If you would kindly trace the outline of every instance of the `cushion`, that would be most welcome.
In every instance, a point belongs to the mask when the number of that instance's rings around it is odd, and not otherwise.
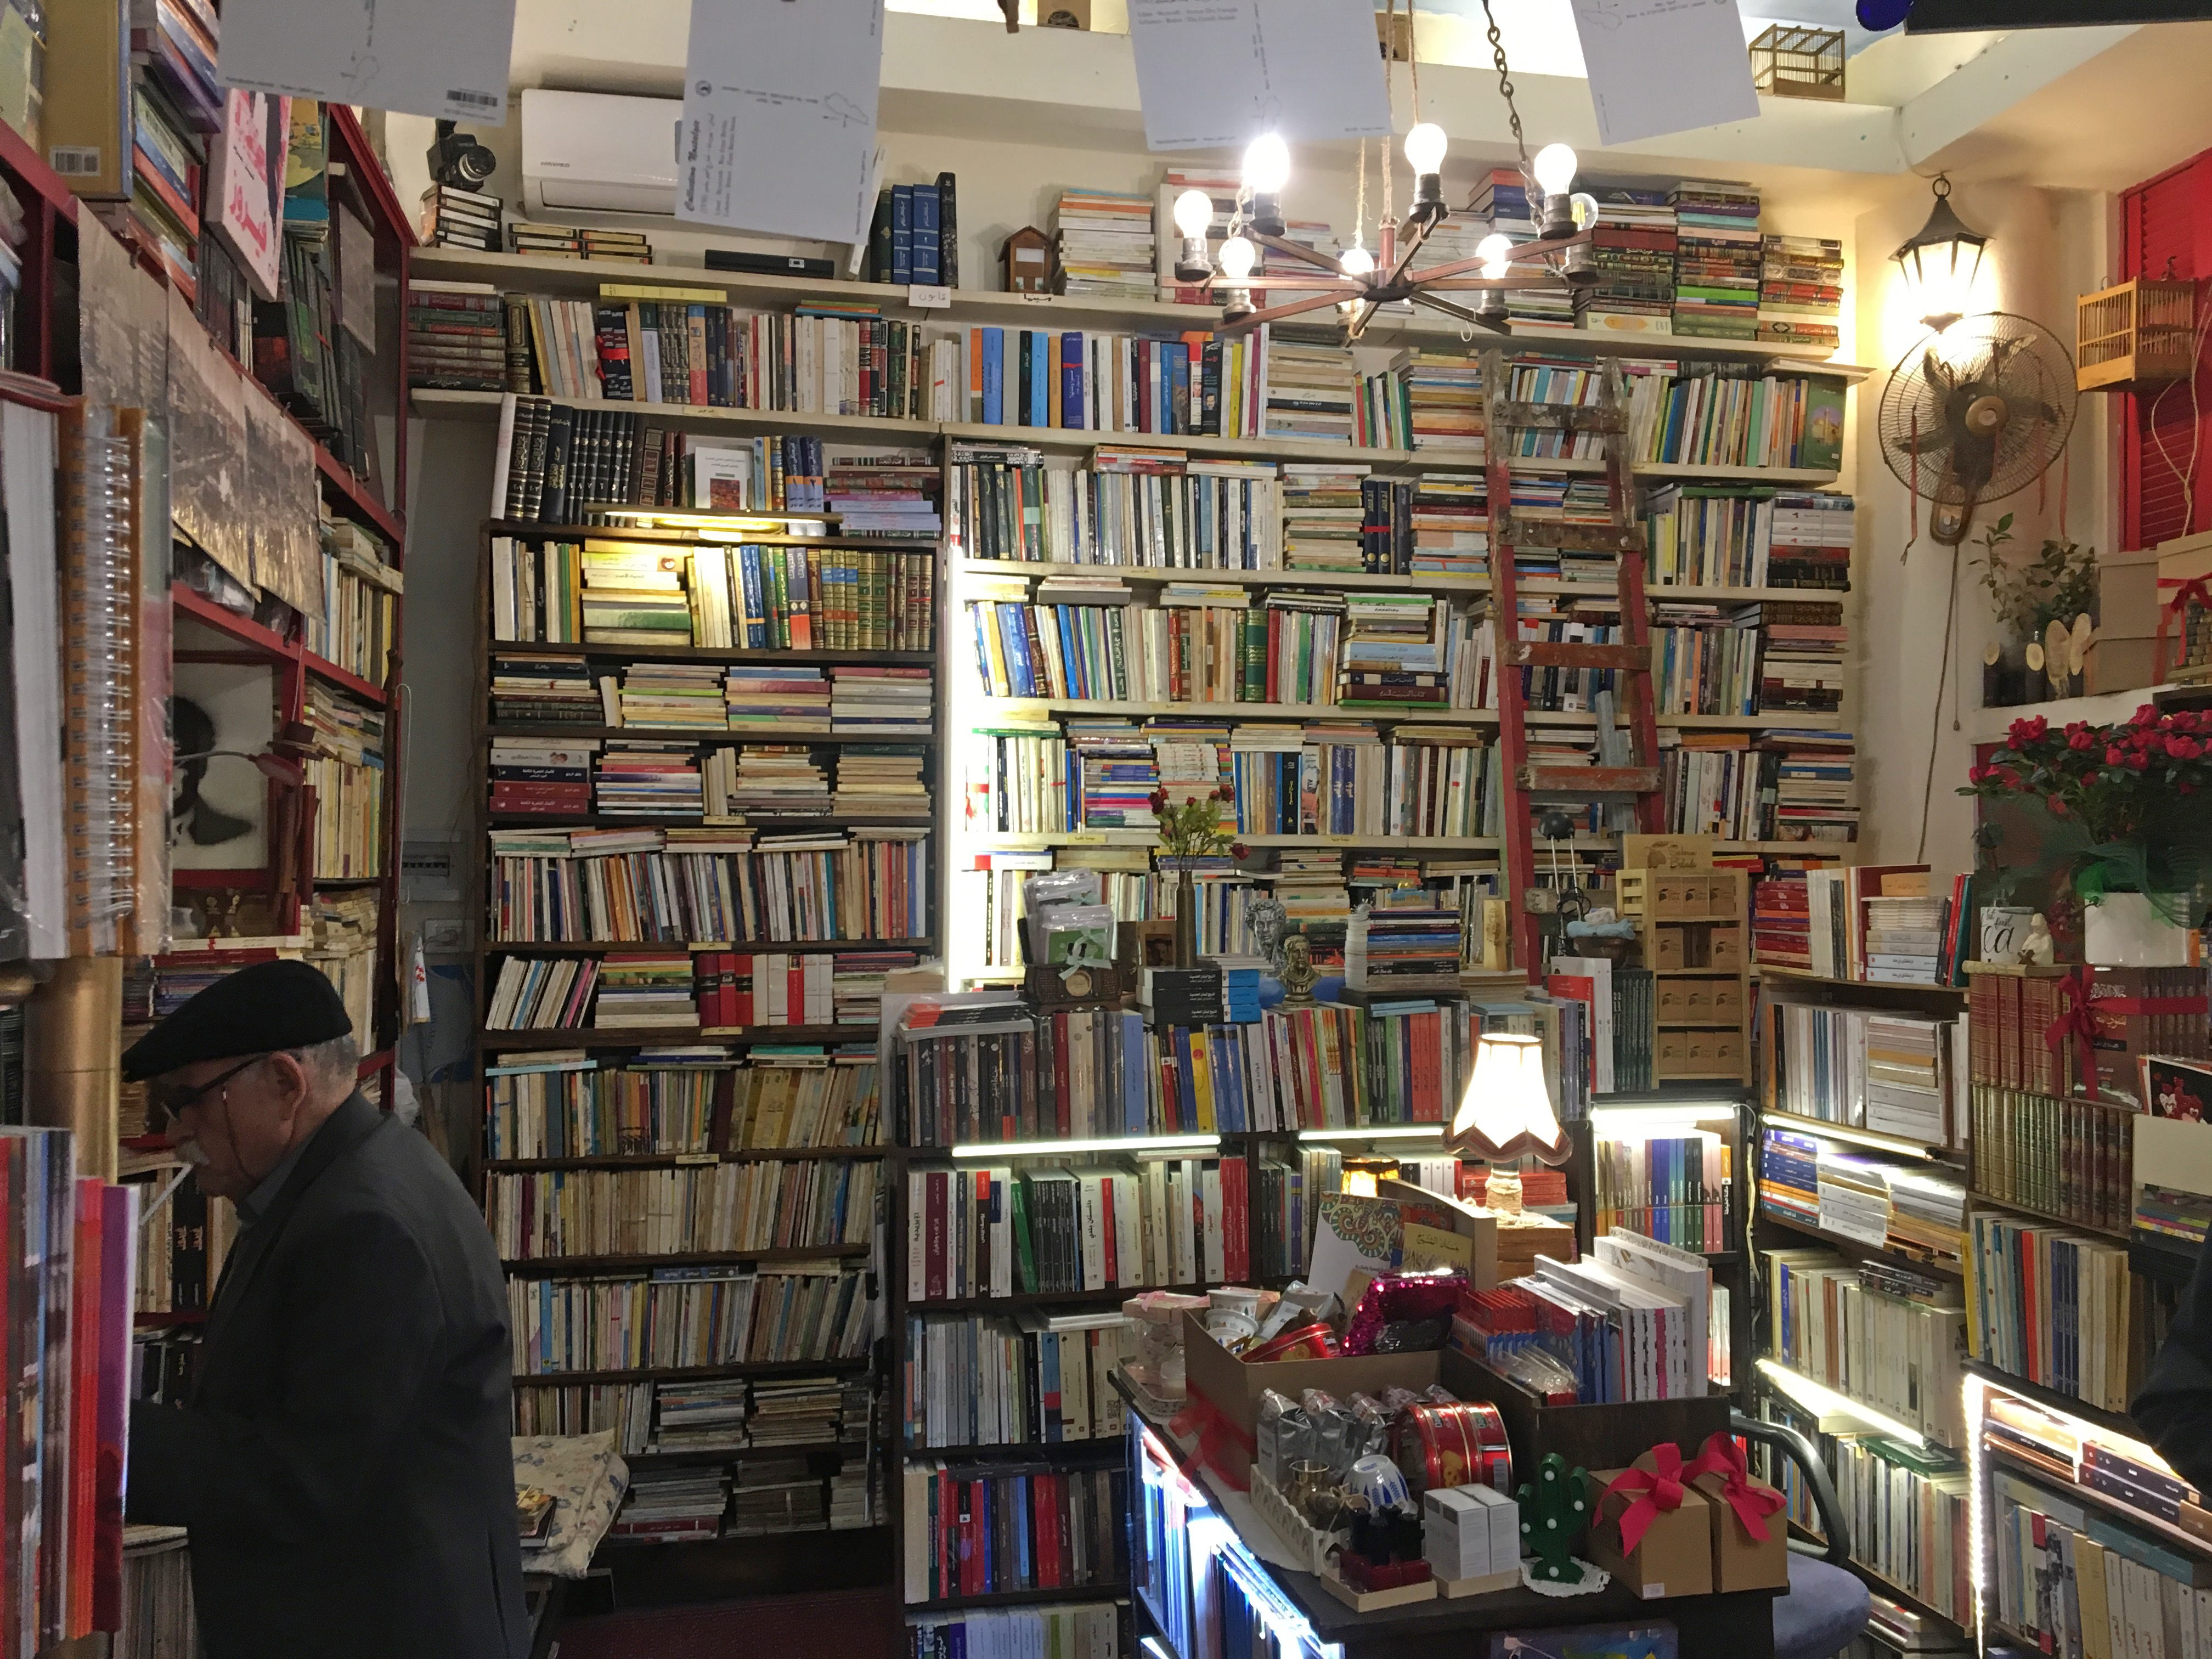
[[[1864,1629],[1869,1617],[1869,1595],[1865,1583],[1848,1570],[1794,1551],[1789,1556],[1790,1590],[1773,1602],[1773,1659],[1833,1659]]]

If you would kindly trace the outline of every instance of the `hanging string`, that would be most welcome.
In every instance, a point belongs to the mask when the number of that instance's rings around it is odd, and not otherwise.
[[[2060,539],[2064,542],[2068,538],[2068,528],[2070,488],[2070,441],[2061,452],[2061,483],[2059,503],[2059,520]]]
[[[1909,502],[1910,528],[1908,541],[1900,556],[1901,562],[1917,541],[1918,530],[1917,507],[1920,498],[1918,488],[1918,434],[1917,408],[1916,404],[1911,413],[1911,430]]]
[[[1367,166],[1368,140],[1363,137],[1358,142],[1355,215],[1355,246],[1364,246],[1364,234],[1367,221],[1366,195],[1367,191]]]
[[[1413,120],[1418,125],[1422,120],[1419,75],[1419,58],[1415,34],[1413,0],[1407,0],[1407,42],[1410,78]]]
[[[1389,140],[1387,136],[1379,140],[1382,180],[1382,223],[1395,224],[1393,177]],[[1395,106],[1395,51],[1386,51],[1383,55],[1386,86],[1386,105]],[[1386,32],[1395,46],[1397,0],[1389,0],[1384,18]]]

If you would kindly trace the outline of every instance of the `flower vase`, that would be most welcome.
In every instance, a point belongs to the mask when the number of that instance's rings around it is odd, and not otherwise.
[[[2108,891],[2083,908],[2084,959],[2089,965],[2131,968],[2187,966],[2190,930],[2168,920],[2145,893]]]
[[[1175,917],[1175,950],[1176,968],[1185,969],[1194,969],[1198,964],[1196,902],[1194,878],[1188,868],[1179,871],[1177,877]]]

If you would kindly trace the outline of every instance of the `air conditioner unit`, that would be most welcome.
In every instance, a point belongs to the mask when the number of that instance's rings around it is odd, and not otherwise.
[[[672,216],[676,198],[676,133],[683,109],[682,100],[525,88],[521,94],[523,201],[532,216],[567,212],[615,212]]]

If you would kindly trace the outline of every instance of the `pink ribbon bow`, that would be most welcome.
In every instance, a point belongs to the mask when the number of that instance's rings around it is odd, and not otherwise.
[[[1705,1443],[1698,1459],[1685,1474],[1692,1481],[1709,1473],[1724,1476],[1722,1495],[1753,1540],[1763,1542],[1770,1536],[1765,1519],[1783,1508],[1784,1496],[1774,1487],[1751,1483],[1745,1451],[1731,1437],[1716,1431]]]
[[[1649,1471],[1632,1468],[1625,1471],[1606,1487],[1600,1501],[1616,1493],[1634,1494],[1620,1518],[1622,1554],[1632,1554],[1660,1512],[1678,1510],[1684,1500],[1686,1473],[1679,1448],[1672,1443],[1661,1443],[1651,1449],[1656,1469]]]

